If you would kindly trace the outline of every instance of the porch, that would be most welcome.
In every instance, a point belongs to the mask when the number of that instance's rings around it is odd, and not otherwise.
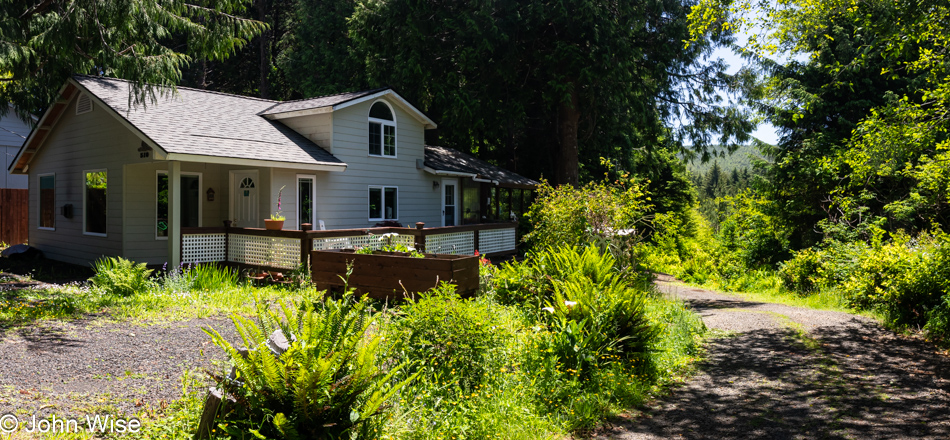
[[[316,250],[359,248],[379,249],[385,244],[379,239],[382,234],[395,233],[394,243],[411,246],[420,252],[459,255],[473,255],[477,249],[480,255],[493,256],[515,253],[517,243],[517,222],[425,228],[423,223],[417,223],[415,228],[389,227],[309,231],[293,230],[268,230],[257,228],[217,227],[181,228],[180,252],[182,264],[208,263],[212,262],[230,264],[240,267],[251,267],[266,270],[291,270],[309,264],[310,252]]]

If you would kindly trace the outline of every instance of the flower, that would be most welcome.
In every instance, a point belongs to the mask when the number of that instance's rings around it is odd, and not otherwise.
[[[577,302],[573,301],[564,301],[565,306],[569,307],[573,307],[573,306],[577,305]]]
[[[553,307],[543,307],[542,310],[546,311],[553,314],[555,310],[554,309]]]

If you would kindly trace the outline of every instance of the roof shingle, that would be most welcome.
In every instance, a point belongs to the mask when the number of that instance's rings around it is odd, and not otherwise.
[[[104,102],[168,153],[175,153],[244,159],[273,161],[311,165],[346,165],[310,140],[279,122],[266,119],[259,114],[279,103],[275,101],[179,87],[176,94],[159,97],[155,103],[130,107],[129,98],[130,83],[124,80],[76,75],[73,79]]]
[[[471,174],[480,178],[493,180],[505,185],[538,186],[540,182],[530,179],[457,150],[445,147],[426,145],[424,165],[435,170]]]

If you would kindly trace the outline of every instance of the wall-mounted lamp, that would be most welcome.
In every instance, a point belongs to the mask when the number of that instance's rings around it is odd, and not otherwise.
[[[73,216],[73,205],[71,204],[66,204],[62,206],[61,211],[61,215],[66,218],[71,219]]]
[[[210,188],[206,191],[207,199],[207,201],[214,201],[214,198],[215,192],[212,188],[208,187]]]
[[[433,181],[433,186],[432,184],[433,189],[438,189],[440,185],[441,184],[437,181]]]

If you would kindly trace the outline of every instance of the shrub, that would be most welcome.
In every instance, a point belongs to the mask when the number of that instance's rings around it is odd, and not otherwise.
[[[505,311],[488,301],[461,298],[455,291],[455,285],[444,283],[417,299],[411,299],[402,308],[401,317],[394,324],[395,337],[403,342],[404,360],[418,362],[418,367],[424,374],[426,380],[438,382],[450,378],[459,391],[469,393],[484,382],[486,371],[500,367],[499,362],[506,342],[514,336],[502,319]]]
[[[141,291],[147,290],[153,285],[149,278],[152,272],[144,263],[135,263],[121,257],[108,257],[97,260],[93,265],[95,274],[90,280],[95,288],[108,293],[123,296],[129,296]]]
[[[382,336],[367,334],[374,315],[366,300],[357,301],[348,295],[340,300],[326,300],[322,303],[280,304],[281,316],[266,304],[259,304],[258,322],[236,315],[232,319],[248,351],[246,357],[215,331],[207,330],[215,344],[224,349],[236,370],[236,378],[215,377],[219,387],[235,400],[219,415],[220,425],[231,437],[288,438],[334,439],[339,438],[377,438],[393,396],[413,378],[396,381],[395,377],[406,365],[396,365],[387,373],[379,365],[385,358],[381,348]],[[280,354],[267,345],[268,335],[278,329],[289,342],[289,349]]]
[[[593,243],[603,251],[612,253],[619,264],[621,270],[638,270],[639,258],[635,251],[636,245],[649,229],[646,220],[646,214],[653,207],[643,184],[623,175],[620,180],[611,183],[607,181],[589,183],[581,188],[564,185],[555,188],[544,183],[537,189],[537,198],[526,215],[534,229],[523,238],[533,249],[541,250],[550,246],[584,246]]]
[[[504,263],[498,271],[492,281],[496,298],[503,304],[521,306],[536,314],[552,299],[555,291],[555,281],[579,278],[588,278],[597,284],[617,282],[621,276],[615,269],[615,261],[611,254],[602,254],[595,246],[588,246],[582,250],[572,246],[560,246],[529,252],[523,262]]]
[[[863,309],[871,309],[881,312],[886,322],[893,326],[912,326],[920,328],[926,325],[929,319],[936,317],[937,321],[931,328],[940,328],[939,320],[942,313],[934,311],[942,307],[944,296],[950,293],[950,240],[946,235],[940,234],[935,236],[923,235],[913,239],[903,234],[896,234],[890,242],[873,246],[868,249],[850,276],[840,287],[843,293],[853,306]]]
[[[929,312],[924,330],[930,338],[943,345],[949,345],[950,339],[950,293],[944,295],[938,305]]]
[[[819,271],[822,265],[822,260],[826,253],[814,248],[808,248],[795,252],[793,257],[779,265],[779,275],[785,287],[793,291],[805,294],[813,292],[817,290],[819,286]]]

